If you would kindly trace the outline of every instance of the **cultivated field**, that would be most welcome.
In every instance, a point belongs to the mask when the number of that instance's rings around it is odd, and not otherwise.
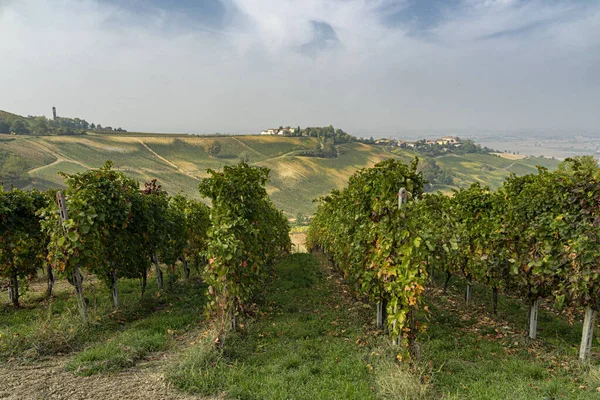
[[[111,160],[117,169],[142,183],[155,178],[172,194],[181,193],[195,199],[201,198],[196,188],[200,178],[207,176],[206,169],[218,169],[244,159],[253,165],[265,166],[271,169],[270,180],[267,189],[275,204],[291,217],[301,213],[309,215],[314,212],[313,200],[345,185],[349,176],[358,169],[371,166],[388,158],[396,158],[409,162],[416,155],[423,159],[430,159],[405,150],[394,150],[393,154],[387,147],[352,143],[339,145],[339,157],[332,159],[301,156],[297,152],[315,149],[317,138],[296,138],[269,136],[242,136],[220,137],[181,135],[128,134],[118,135],[88,134],[80,136],[20,136],[0,135],[0,149],[9,154],[14,154],[24,160],[29,171],[25,188],[47,189],[63,186],[63,179],[57,172],[74,173],[102,166],[106,160]],[[535,172],[538,164],[554,169],[558,163],[554,160],[535,158],[510,160],[491,155],[471,154],[462,156],[450,155],[435,158],[436,163],[455,178],[455,187],[466,186],[473,182],[480,182],[495,188],[511,173],[523,174]],[[216,154],[210,154],[210,149],[217,142],[221,150]],[[446,192],[453,187],[437,186]]]

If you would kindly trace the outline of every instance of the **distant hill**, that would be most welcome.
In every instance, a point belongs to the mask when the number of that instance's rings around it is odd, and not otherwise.
[[[252,136],[233,136],[221,137],[182,135],[136,134],[108,135],[90,133],[76,136],[40,136],[0,135],[0,173],[5,187],[34,188],[44,189],[62,187],[64,182],[58,172],[74,173],[101,166],[107,160],[113,161],[116,167],[141,183],[155,178],[172,194],[182,192],[193,198],[200,198],[197,188],[200,178],[207,176],[206,168],[218,169],[225,165],[237,163],[241,158],[252,164],[271,168],[270,182],[267,188],[276,205],[292,217],[300,213],[307,215],[313,214],[315,206],[312,200],[346,184],[349,176],[356,170],[393,157],[409,162],[417,154],[407,150],[360,143],[346,143],[336,146],[339,154],[336,158],[305,157],[301,155],[318,146],[318,139],[310,137]],[[536,164],[555,169],[559,161],[539,158],[527,158],[511,160],[488,154],[467,154],[463,155],[446,155],[434,158],[419,155],[425,174],[437,182],[429,189],[446,191],[478,181],[496,188],[511,171],[519,175],[536,172]]]
[[[11,123],[19,119],[26,120],[26,118],[22,116],[4,111],[0,109],[0,121],[4,121],[8,123]]]

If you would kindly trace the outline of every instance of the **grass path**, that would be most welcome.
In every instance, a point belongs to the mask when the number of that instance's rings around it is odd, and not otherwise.
[[[72,159],[59,152],[54,146],[50,146],[47,142],[47,147],[45,147],[37,141],[28,138],[24,140],[26,140],[29,144],[33,145],[38,148],[49,153],[57,159],[52,163],[29,170],[28,173],[30,174],[52,166],[61,162],[68,162],[79,165],[84,168],[89,169],[93,168],[80,161]]]
[[[39,171],[43,169],[51,167],[67,160],[62,159],[57,157],[57,159],[51,163],[38,167],[32,169],[27,172],[30,174],[31,174]]]
[[[184,390],[205,395],[217,395],[225,393],[227,398],[244,399],[351,399],[364,400],[381,398],[377,392],[377,379],[371,359],[375,357],[365,335],[365,324],[359,308],[351,301],[346,288],[340,284],[336,277],[320,267],[317,259],[309,254],[295,254],[278,265],[264,305],[258,312],[257,320],[246,325],[238,332],[227,337],[222,353],[209,351],[201,346],[192,349],[182,363],[171,372],[170,379],[175,385]]]

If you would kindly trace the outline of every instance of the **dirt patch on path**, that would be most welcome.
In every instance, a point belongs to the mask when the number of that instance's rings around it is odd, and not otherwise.
[[[0,365],[0,399],[14,400],[65,399],[74,400],[93,399],[110,400],[114,399],[151,400],[176,400],[199,399],[203,398],[181,393],[170,387],[164,377],[160,363],[154,362],[139,365],[134,369],[112,374],[101,374],[88,377],[81,377],[65,371],[66,358],[62,357],[49,361],[39,362],[34,365],[10,364]]]

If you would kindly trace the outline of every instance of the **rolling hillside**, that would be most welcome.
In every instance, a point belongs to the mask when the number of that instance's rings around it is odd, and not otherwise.
[[[100,166],[110,159],[117,168],[141,183],[155,178],[172,194],[182,192],[191,197],[198,198],[197,186],[200,178],[207,176],[206,168],[218,169],[225,165],[237,163],[241,159],[249,160],[249,164],[265,166],[271,169],[271,179],[268,190],[275,203],[291,217],[298,213],[313,214],[314,208],[313,199],[326,194],[333,188],[341,188],[353,172],[391,157],[410,161],[415,154],[404,150],[389,151],[386,147],[353,143],[339,145],[339,157],[331,159],[299,156],[298,151],[315,149],[318,139],[305,137],[249,136],[216,137],[204,136],[139,134],[105,135],[90,134],[77,136],[22,136],[0,135],[0,172],[7,187],[9,168],[17,168],[9,184],[16,187],[45,189],[63,186],[63,179],[57,172],[73,173]],[[447,191],[456,186],[464,186],[478,181],[496,188],[509,173],[523,174],[535,172],[538,164],[554,169],[559,161],[536,158],[511,160],[488,154],[469,154],[464,156],[448,155],[436,158],[420,157],[426,161],[433,161],[455,180],[453,186],[436,185],[435,188]],[[208,152],[215,143],[220,144],[220,152],[214,156]]]

